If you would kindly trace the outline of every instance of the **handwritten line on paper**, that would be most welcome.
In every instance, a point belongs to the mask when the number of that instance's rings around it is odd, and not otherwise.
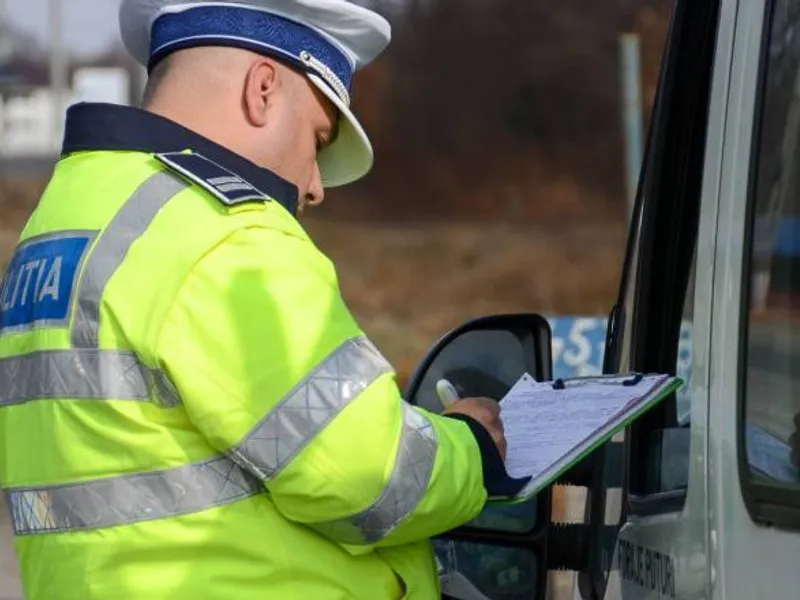
[[[507,448],[506,468],[511,477],[533,476],[522,496],[539,484],[542,478],[558,466],[577,458],[576,454],[589,448],[600,433],[620,422],[652,392],[670,377],[663,375],[645,376],[635,385],[623,386],[626,377],[566,381],[566,389],[556,391],[551,382],[537,382],[527,373],[511,389],[501,402],[501,416],[504,423]]]

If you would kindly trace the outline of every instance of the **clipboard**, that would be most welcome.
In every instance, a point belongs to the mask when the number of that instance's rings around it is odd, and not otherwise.
[[[507,446],[506,466],[512,477],[533,477],[520,493],[513,497],[489,497],[493,504],[518,503],[528,500],[555,482],[565,473],[595,450],[672,394],[684,384],[683,379],[663,374],[641,374],[637,373],[570,378],[538,383],[526,372],[500,401],[501,414],[505,427]]]

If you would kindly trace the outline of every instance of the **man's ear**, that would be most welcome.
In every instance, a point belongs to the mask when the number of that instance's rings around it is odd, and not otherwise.
[[[263,127],[267,122],[267,109],[273,101],[280,84],[279,77],[279,71],[274,61],[267,58],[260,58],[253,62],[247,72],[244,89],[243,102],[245,113],[252,126]]]

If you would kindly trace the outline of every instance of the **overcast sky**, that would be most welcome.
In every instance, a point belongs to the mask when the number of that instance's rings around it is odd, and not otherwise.
[[[62,0],[63,12],[63,33],[65,46],[71,53],[83,55],[102,51],[119,39],[117,12],[120,0]],[[0,10],[4,5],[8,16],[14,25],[46,43],[48,37],[49,25],[48,12],[49,0],[0,0]]]
[[[118,11],[120,0],[61,0],[63,15],[63,28],[64,44],[72,55],[85,55],[101,52],[119,40]],[[15,27],[33,35],[44,44],[48,44],[49,34],[49,8],[50,0],[0,0],[0,13],[5,9],[6,14]],[[354,0],[357,4],[370,5],[369,0]],[[402,6],[404,0],[393,0],[397,5]]]

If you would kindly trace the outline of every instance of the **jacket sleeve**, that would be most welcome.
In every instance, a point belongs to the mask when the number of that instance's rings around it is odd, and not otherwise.
[[[473,433],[474,423],[435,415],[403,402],[391,367],[357,325],[342,300],[332,264],[307,240],[269,229],[249,228],[234,232],[199,261],[183,283],[162,326],[157,350],[161,364],[178,390],[189,417],[216,450],[231,457],[263,482],[277,508],[286,518],[304,524],[343,545],[396,545],[422,540],[465,523],[479,514],[487,499],[480,446]]]

